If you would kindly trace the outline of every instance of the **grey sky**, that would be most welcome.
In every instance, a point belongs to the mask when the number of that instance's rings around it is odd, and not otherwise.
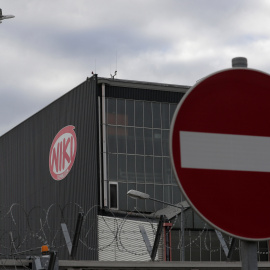
[[[246,56],[250,67],[270,73],[269,51],[270,47],[270,0],[158,0],[52,0],[48,1],[24,0],[2,0],[0,4],[4,15],[13,14],[16,18],[4,21],[0,26],[0,49],[1,53],[0,70],[0,111],[0,135],[7,131],[82,82],[94,72],[103,77],[109,77],[117,67],[117,78],[187,85],[192,85],[199,79],[211,73],[231,66],[231,59],[236,56]]]

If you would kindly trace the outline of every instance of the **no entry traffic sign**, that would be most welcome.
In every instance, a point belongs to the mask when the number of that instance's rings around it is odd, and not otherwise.
[[[172,164],[181,189],[191,205],[206,221],[219,230],[239,238],[249,240],[259,240],[270,239],[270,76],[265,73],[250,69],[228,69],[213,74],[201,81],[188,91],[179,104],[173,118],[170,134],[170,147]]]

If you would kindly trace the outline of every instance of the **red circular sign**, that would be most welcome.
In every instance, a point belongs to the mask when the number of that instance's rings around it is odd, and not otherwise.
[[[77,145],[76,135],[74,131],[75,127],[73,126],[66,126],[58,132],[54,139],[50,149],[49,160],[49,167],[51,175],[55,180],[62,180],[67,176],[71,169],[75,160],[76,155]]]
[[[270,238],[269,198],[270,194],[270,75],[251,69],[230,69],[218,72],[202,80],[189,90],[180,102],[173,117],[170,134],[170,151],[173,168],[181,189],[187,199],[196,212],[200,214],[208,223],[217,229],[236,237],[248,240],[262,240]]]

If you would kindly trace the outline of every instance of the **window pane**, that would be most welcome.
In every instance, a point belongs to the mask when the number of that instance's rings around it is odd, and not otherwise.
[[[127,153],[130,154],[135,154],[135,141],[134,128],[132,127],[128,127],[127,130]]]
[[[160,157],[154,157],[154,167],[155,179],[155,183],[163,183],[162,176],[162,158]]]
[[[163,185],[155,185],[155,199],[157,199],[163,201],[164,201],[163,198]],[[163,208],[164,207],[162,203],[155,202],[155,209],[156,211]]]
[[[126,121],[128,126],[134,126],[134,100],[126,100]]]
[[[119,206],[118,208],[121,210],[127,210],[127,198],[128,196],[126,195],[128,190],[127,189],[127,183],[118,183],[119,195],[117,196],[120,196],[118,200]]]
[[[109,98],[108,100],[107,98],[107,124],[110,124],[115,125],[116,123],[116,99]]]
[[[145,182],[144,165],[144,156],[136,156],[136,168],[137,178],[137,182]]]
[[[174,114],[177,104],[170,104],[170,124],[172,119],[172,118]]]
[[[163,156],[169,156],[169,130],[163,130],[162,133],[162,150]]]
[[[164,201],[168,203],[172,203],[172,186],[170,185],[165,185],[164,188]]]
[[[144,126],[147,127],[152,128],[152,107],[150,102],[144,102]]]
[[[171,183],[173,185],[179,186],[178,185],[178,184],[174,173],[172,169],[171,180],[172,178]]]
[[[126,125],[126,121],[125,108],[125,100],[123,99],[117,99],[117,125]]]
[[[118,128],[120,127],[117,127],[117,134],[118,132],[117,141],[118,153],[126,153],[126,138],[123,134],[122,136],[123,129],[124,130],[126,129],[122,127]]]
[[[146,193],[150,195],[151,198],[155,198],[154,189],[154,185],[152,184],[146,184]],[[155,211],[154,206],[154,201],[152,200],[146,200],[146,211],[149,212],[153,212]]]
[[[118,197],[117,190],[117,184],[110,184],[110,208],[118,208],[118,207],[117,200],[118,202],[117,195]]]
[[[166,157],[163,157],[163,180],[164,184],[171,184],[171,176],[172,170],[171,165],[170,158]]]
[[[133,155],[127,155],[127,167],[128,181],[131,182],[136,182],[135,167],[135,156]]]
[[[126,164],[126,155],[123,155],[119,154],[118,157],[118,179],[121,180],[127,181]]]
[[[161,110],[162,124],[162,128],[164,129],[168,129],[170,128],[170,124],[169,109],[169,104],[167,103],[162,103],[161,106]]]
[[[126,135],[126,130],[125,126],[117,126],[117,136],[120,136],[125,137]]]
[[[146,182],[149,183],[154,183],[153,170],[153,157],[147,156],[145,158],[145,166]]]
[[[115,153],[117,152],[117,148],[116,131],[116,127],[114,126],[107,126],[108,141],[107,146],[108,147],[107,150],[109,153]]]
[[[161,116],[160,107],[160,103],[152,103],[153,113],[153,127],[156,128],[161,128]]]
[[[135,128],[136,144],[136,154],[138,154],[143,155],[144,153],[144,148],[143,133],[143,129],[141,128]]]
[[[141,199],[137,199],[137,208],[141,211],[145,211],[145,201],[147,200]],[[145,185],[143,184],[137,184],[137,190],[141,192],[145,193]]]
[[[133,211],[136,206],[136,202],[137,200],[132,198],[128,196],[127,195],[128,206],[128,210]],[[136,190],[136,184],[134,183],[128,183],[128,190]]]
[[[113,180],[117,180],[117,155],[115,154],[108,154],[108,160],[109,166],[108,179]]]
[[[143,125],[143,102],[141,101],[135,101],[135,126],[140,127],[144,126]]]
[[[153,144],[152,133],[152,129],[144,129],[144,135],[145,151],[145,155],[153,155]]]
[[[161,144],[161,130],[153,130],[153,134],[154,146],[154,155],[157,156],[161,156],[162,154],[161,147],[162,149]]]
[[[176,204],[182,201],[183,200],[182,195],[180,191],[180,188],[178,186],[174,186],[172,187],[173,191],[173,199],[172,203],[175,204]]]

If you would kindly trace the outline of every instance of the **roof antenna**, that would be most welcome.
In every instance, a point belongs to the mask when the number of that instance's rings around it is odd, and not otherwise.
[[[113,76],[111,73],[110,75],[113,80],[117,74],[117,50],[116,53],[116,69]]]
[[[115,70],[114,75],[110,74],[111,78],[114,79],[114,78],[117,74],[117,70]]]
[[[96,60],[95,58],[95,70],[94,68],[95,71],[92,71],[91,73],[92,75],[96,75]]]

